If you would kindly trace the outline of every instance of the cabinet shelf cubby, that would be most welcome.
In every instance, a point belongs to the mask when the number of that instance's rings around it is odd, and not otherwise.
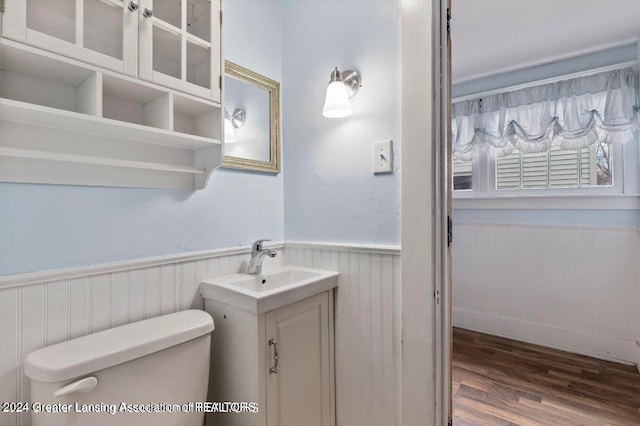
[[[211,138],[222,133],[220,120],[217,119],[219,112],[218,108],[194,100],[185,96],[179,95],[174,95],[173,100],[173,122],[175,131],[194,136],[206,138]]]

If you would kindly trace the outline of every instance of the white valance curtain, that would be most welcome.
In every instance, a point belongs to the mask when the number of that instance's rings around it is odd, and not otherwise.
[[[455,156],[461,159],[470,159],[476,147],[482,149],[493,149],[498,157],[508,155],[516,150],[523,152],[544,152],[554,145],[566,149],[573,149],[590,145],[600,140],[616,143],[623,143],[633,139],[633,132],[638,128],[636,93],[637,70],[630,67],[487,96],[453,103],[453,145]]]

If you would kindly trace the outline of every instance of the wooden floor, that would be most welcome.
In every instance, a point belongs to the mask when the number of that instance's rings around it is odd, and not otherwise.
[[[635,367],[627,366],[460,329],[454,329],[453,348],[453,424],[458,426],[473,425],[640,425],[640,375]]]

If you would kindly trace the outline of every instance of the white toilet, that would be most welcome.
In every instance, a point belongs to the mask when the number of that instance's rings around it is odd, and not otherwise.
[[[210,334],[215,327],[211,316],[204,311],[190,310],[145,320],[74,339],[38,350],[28,355],[24,363],[24,374],[31,379],[32,425],[37,426],[78,426],[82,425],[101,426],[163,426],[167,425],[202,426],[204,414],[195,403],[206,401],[209,372],[210,348]]]

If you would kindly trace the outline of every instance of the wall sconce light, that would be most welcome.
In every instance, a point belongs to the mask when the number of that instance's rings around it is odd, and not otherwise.
[[[230,119],[232,124],[235,129],[239,129],[240,128],[245,124],[246,118],[246,112],[241,108],[236,108],[230,116]]]
[[[361,85],[361,78],[359,72],[352,70],[348,70],[340,72],[337,67],[331,74],[329,84],[327,88],[325,102],[323,110],[323,116],[330,118],[339,118],[348,116],[352,114],[352,107],[349,99],[354,97]]]
[[[224,133],[224,143],[233,143],[237,142],[236,138],[235,129],[241,128],[244,124],[246,120],[246,114],[244,110],[240,108],[236,108],[231,115],[225,108]]]

